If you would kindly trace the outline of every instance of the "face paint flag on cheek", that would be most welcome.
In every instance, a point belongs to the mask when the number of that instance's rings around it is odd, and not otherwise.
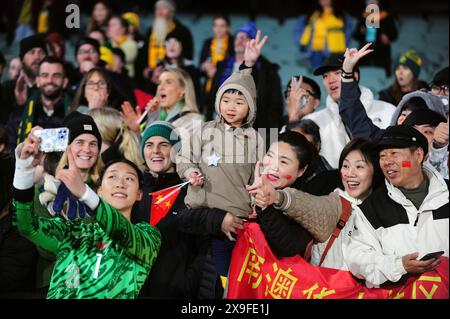
[[[402,164],[402,168],[411,168],[411,162],[409,161],[403,161]]]

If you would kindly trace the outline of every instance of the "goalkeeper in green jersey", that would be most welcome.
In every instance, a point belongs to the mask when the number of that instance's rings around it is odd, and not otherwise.
[[[56,263],[52,274],[50,286],[47,298],[136,298],[156,258],[161,243],[159,230],[146,223],[133,225],[130,221],[133,205],[142,198],[141,184],[142,174],[134,163],[127,160],[117,160],[106,165],[101,176],[101,184],[96,193],[84,183],[80,174],[74,165],[77,154],[68,146],[68,168],[57,171],[56,178],[65,184],[71,193],[94,212],[94,222],[87,222],[82,220],[66,221],[60,218],[48,219],[35,216],[33,206],[33,176],[40,157],[39,145],[40,141],[32,132],[27,141],[16,148],[16,168],[13,187],[18,230],[32,242],[56,256]]]

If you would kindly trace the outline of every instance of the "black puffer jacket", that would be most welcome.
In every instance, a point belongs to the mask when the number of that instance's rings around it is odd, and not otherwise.
[[[210,243],[212,236],[221,236],[221,224],[226,212],[214,209],[204,209],[190,210],[185,208],[184,199],[187,188],[183,188],[171,209],[165,217],[159,221],[157,225],[162,237],[162,244],[156,261],[140,294],[141,298],[168,298],[172,299],[201,298],[215,298],[218,282],[212,263]],[[152,198],[148,194],[182,183],[179,177],[176,173],[161,174],[156,178],[145,172],[143,189],[144,193],[143,200],[137,205],[133,218],[133,222],[146,221],[150,220]]]

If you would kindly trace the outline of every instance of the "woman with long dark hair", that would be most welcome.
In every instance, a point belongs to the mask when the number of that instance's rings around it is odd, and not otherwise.
[[[354,215],[352,215],[352,206],[361,204],[371,193],[375,189],[382,184],[383,177],[378,162],[378,158],[374,150],[374,146],[371,142],[361,139],[354,139],[345,147],[340,156],[339,165],[343,188],[338,188],[332,193],[326,196],[315,196],[290,188],[281,189],[273,183],[260,183],[249,189],[256,199],[256,204],[261,207],[273,206],[302,225],[316,240],[311,251],[311,263],[330,268],[346,270],[347,269],[342,252],[342,247],[349,239],[349,233],[353,228]],[[292,256],[297,252],[286,242],[284,246],[284,256]],[[337,227],[339,222],[341,230],[336,238],[330,236]],[[278,176],[280,179],[287,176]],[[268,174],[272,174],[269,169]]]

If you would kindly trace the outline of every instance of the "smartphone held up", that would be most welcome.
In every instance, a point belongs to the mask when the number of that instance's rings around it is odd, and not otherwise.
[[[39,148],[39,150],[45,153],[58,152],[62,152],[66,150],[68,145],[69,135],[69,129],[64,127],[61,128],[47,129],[35,131],[34,135],[39,138],[41,142]]]

